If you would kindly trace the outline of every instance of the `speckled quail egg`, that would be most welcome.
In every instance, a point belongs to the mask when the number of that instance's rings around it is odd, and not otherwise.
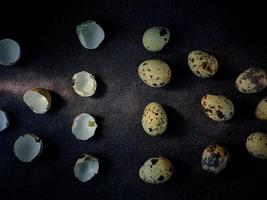
[[[0,40],[0,65],[7,66],[15,64],[20,58],[21,52],[19,44],[14,40],[10,39],[4,39]]]
[[[95,79],[93,75],[85,71],[81,71],[81,72],[74,74],[73,79],[72,77],[73,84],[73,88],[76,93],[82,97],[89,97],[94,95],[96,90],[97,84]]]
[[[261,91],[266,88],[267,84],[267,76],[266,71],[260,68],[249,68],[240,74],[237,78],[235,83],[237,90],[238,90],[243,93],[256,93]]]
[[[252,133],[247,139],[246,143],[246,147],[248,151],[251,155],[256,157],[259,158],[263,159],[267,159],[267,135],[266,133],[258,132],[254,132],[256,133]]]
[[[216,58],[214,56],[207,53],[199,50],[194,50],[196,51],[191,51],[188,56],[188,64],[192,72],[197,76],[201,78],[208,78],[214,75],[218,70],[218,62]]]
[[[206,94],[208,95],[203,96],[201,102],[202,107],[207,116],[215,121],[226,121],[230,119],[233,116],[234,112],[234,105],[232,102],[232,101],[225,97],[224,96],[218,95]]]
[[[141,80],[148,85],[152,87],[162,87],[164,86],[170,81],[171,77],[171,70],[168,64],[161,60],[157,59],[149,59],[151,60],[147,60],[141,63],[138,68],[138,74]]]
[[[14,145],[14,152],[16,157],[21,161],[26,162],[30,162],[41,154],[43,148],[43,144],[41,139],[35,135],[33,134],[24,134],[24,135],[19,137],[16,141]]]
[[[9,119],[7,113],[4,111],[0,110],[0,132],[5,130],[9,125]]]
[[[77,139],[82,140],[86,140],[92,137],[95,133],[95,131],[97,127],[96,121],[95,121],[94,117],[86,113],[82,113],[74,118],[72,126],[72,132],[75,136]]]
[[[262,99],[258,104],[256,108],[255,113],[256,117],[261,120],[267,120],[267,97],[266,97]]]
[[[147,183],[156,184],[163,183],[167,181],[172,177],[173,173],[173,166],[171,162],[171,161],[166,158],[161,156],[156,156],[158,157],[153,157],[146,161],[141,167],[139,171],[139,176],[143,181]]]
[[[43,114],[47,112],[50,109],[51,105],[51,96],[48,90],[41,88],[33,88],[25,93],[23,97],[23,99],[26,105],[35,113],[39,114]]]
[[[210,145],[203,151],[201,163],[202,165],[202,169],[213,174],[218,174],[228,165],[230,157],[229,151],[225,148],[217,144],[212,144],[214,145]]]
[[[77,160],[75,165],[74,168],[74,174],[76,178],[82,182],[85,182],[90,180],[98,173],[99,167],[99,163],[98,159],[94,157],[87,154],[85,154],[85,155]]]
[[[156,27],[152,27],[145,31],[145,32],[143,35],[143,45],[148,51],[157,52],[163,49],[165,45],[169,42],[170,36],[170,32],[167,28],[163,27],[155,26]]]
[[[76,27],[76,32],[77,30],[78,37],[82,45],[87,49],[95,49],[101,44],[104,39],[105,35],[104,31],[101,26],[94,21],[88,20],[84,22]]]
[[[162,106],[159,104],[155,102],[151,102],[153,103],[149,103],[145,108],[142,117],[142,124],[144,131],[148,134],[152,136],[155,136],[163,134],[167,128],[168,121],[167,116]]]

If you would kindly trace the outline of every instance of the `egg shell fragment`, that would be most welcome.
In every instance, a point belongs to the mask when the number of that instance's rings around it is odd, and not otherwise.
[[[218,62],[216,58],[214,56],[207,53],[199,50],[194,50],[196,51],[191,51],[188,56],[188,64],[192,72],[197,76],[201,78],[208,78],[214,75],[215,75],[218,70]]]
[[[173,173],[173,166],[171,162],[171,161],[166,158],[161,156],[156,156],[158,157],[153,157],[146,161],[141,167],[139,171],[139,176],[143,181],[147,183],[156,184],[163,183],[167,181],[172,177]]]
[[[249,68],[240,74],[237,78],[235,83],[237,90],[243,93],[249,93],[247,94],[255,93],[259,92],[266,88],[267,84],[267,76],[266,71],[260,68]]]
[[[142,117],[142,124],[144,131],[148,134],[152,136],[155,136],[163,134],[167,128],[168,121],[167,116],[162,106],[159,104],[155,102],[151,102],[153,103],[149,103],[145,108]]]
[[[258,119],[263,120],[267,120],[267,97],[266,97],[262,99],[258,104],[255,110],[255,114]]]
[[[19,58],[20,60],[21,52],[20,47],[18,43],[14,40],[10,39],[3,39],[1,40],[0,41],[0,65],[7,66],[13,65],[18,62]]]
[[[74,174],[76,178],[82,182],[86,182],[90,180],[98,173],[99,169],[99,163],[98,159],[94,157],[87,154],[85,154],[85,155],[77,160],[75,165],[74,168]]]
[[[6,112],[1,110],[0,111],[0,132],[5,130],[9,125],[9,118]]]
[[[246,143],[246,147],[248,151],[251,155],[256,157],[259,158],[263,159],[267,159],[267,134],[265,133],[259,132],[255,132],[248,136]]]
[[[89,97],[94,95],[96,90],[97,84],[94,76],[91,74],[85,71],[81,71],[81,72],[74,74],[73,78],[72,79],[73,84],[73,88],[76,93],[82,97]]]
[[[232,117],[234,113],[234,105],[231,100],[221,95],[216,95],[208,94],[204,96],[203,95],[201,102],[202,107],[204,111],[207,116],[215,121],[226,121],[232,118]]]
[[[104,31],[101,26],[94,21],[90,20],[88,20],[84,22],[76,27],[76,32],[77,30],[78,37],[82,45],[87,49],[95,49],[101,44],[104,39],[105,35]]]
[[[41,139],[35,135],[33,134],[24,134],[24,135],[19,137],[16,141],[14,145],[14,151],[15,155],[20,161],[25,162],[30,162],[41,154],[43,148],[43,144]]]
[[[143,35],[143,40],[142,38],[143,44],[143,46],[149,51],[153,52],[157,52],[163,49],[165,45],[169,42],[170,37],[170,33],[169,29],[165,27],[155,26],[156,27],[152,27],[145,31],[145,32]]]
[[[138,68],[138,74],[141,80],[148,85],[152,87],[162,87],[164,86],[170,81],[171,77],[171,70],[168,64],[161,60],[157,59],[149,59],[151,60],[147,60],[141,63]]]
[[[86,113],[82,113],[74,118],[72,126],[72,132],[75,136],[77,139],[82,140],[87,140],[92,137],[95,133],[95,131],[97,127],[96,121],[95,121],[94,117]]]
[[[23,100],[26,105],[35,113],[39,114],[43,114],[47,112],[50,109],[51,105],[51,96],[48,90],[41,88],[33,88],[25,93],[23,97]]]
[[[229,151],[225,148],[217,144],[212,144],[214,145],[210,145],[203,151],[201,163],[202,164],[202,168],[203,170],[213,174],[215,175],[220,173],[222,170],[226,168],[229,162],[230,158],[230,156]]]

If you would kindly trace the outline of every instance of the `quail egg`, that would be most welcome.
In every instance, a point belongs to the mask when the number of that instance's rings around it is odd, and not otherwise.
[[[246,143],[246,147],[248,151],[251,155],[256,157],[259,158],[263,159],[267,159],[267,135],[266,133],[258,132],[254,132],[256,133],[252,133],[247,139]]]
[[[157,52],[163,49],[165,45],[169,42],[170,36],[170,32],[167,28],[163,27],[155,26],[156,27],[152,27],[145,31],[145,32],[143,35],[143,46],[149,51],[153,52]]]
[[[208,94],[204,96],[203,95],[201,102],[202,107],[207,116],[215,121],[226,121],[233,117],[234,111],[234,105],[232,102],[232,101],[225,97],[220,95],[216,95]]]
[[[94,157],[87,154],[85,154],[85,155],[77,160],[75,165],[74,168],[74,174],[76,178],[82,182],[86,182],[90,180],[98,173],[99,167],[99,163],[98,159]]]
[[[249,68],[240,74],[237,78],[235,83],[237,90],[238,90],[243,93],[256,93],[261,91],[266,88],[267,84],[267,76],[266,71],[260,68]]]
[[[9,119],[7,113],[4,111],[0,110],[0,132],[5,130],[9,125]]]
[[[74,118],[72,126],[72,132],[75,136],[77,139],[82,140],[87,140],[92,137],[95,133],[97,126],[95,119],[90,115],[86,113],[82,113]]]
[[[104,39],[105,35],[104,31],[101,26],[94,21],[88,20],[84,22],[76,27],[76,32],[77,30],[78,37],[82,45],[87,49],[95,49],[101,44]]]
[[[96,90],[97,84],[95,79],[93,75],[85,71],[81,71],[81,72],[74,74],[73,79],[72,77],[73,84],[73,88],[76,93],[82,97],[89,97],[94,95]]]
[[[148,85],[152,87],[162,87],[164,86],[170,81],[171,77],[171,70],[168,64],[158,59],[149,59],[151,60],[147,60],[141,63],[138,68],[138,74],[141,80]]]
[[[142,124],[144,131],[148,134],[152,136],[155,136],[163,134],[167,128],[168,121],[167,116],[162,106],[159,104],[155,102],[151,102],[153,103],[149,103],[145,108],[142,117]]]
[[[266,97],[262,99],[258,104],[256,108],[255,113],[256,117],[261,120],[267,120],[267,97]]]
[[[16,141],[14,145],[14,151],[15,155],[20,161],[25,162],[30,162],[34,159],[41,154],[43,148],[43,144],[41,139],[35,135],[33,134],[24,134],[24,135],[19,137]]]
[[[191,51],[188,56],[188,64],[192,72],[197,76],[201,78],[208,78],[214,75],[218,70],[218,62],[216,58],[214,56],[207,53],[199,50],[194,50],[196,51]]]
[[[35,113],[39,114],[43,114],[47,112],[50,108],[51,104],[51,96],[48,90],[41,88],[33,88],[25,93],[23,97],[23,99],[26,105]]]
[[[167,181],[172,177],[173,173],[173,166],[171,162],[171,161],[166,158],[161,156],[156,156],[158,157],[153,157],[147,160],[141,167],[139,171],[139,176],[143,181],[147,183],[156,184],[163,183]]]
[[[10,39],[3,39],[1,40],[0,41],[0,65],[7,66],[15,64],[19,59],[21,54],[20,47],[18,43],[14,40]]]
[[[202,158],[201,162],[203,170],[209,172],[213,174],[218,174],[228,165],[230,157],[230,155],[227,149],[217,144],[212,144],[214,145],[210,145],[203,151]]]

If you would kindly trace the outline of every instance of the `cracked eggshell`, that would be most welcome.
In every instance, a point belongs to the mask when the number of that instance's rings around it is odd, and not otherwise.
[[[88,20],[84,22],[76,27],[76,32],[77,30],[78,37],[82,45],[87,49],[96,49],[102,42],[104,40],[105,34],[101,26],[96,23],[95,21]]]
[[[14,145],[14,151],[15,155],[20,161],[25,162],[30,162],[41,154],[43,148],[43,144],[41,139],[35,135],[33,134],[24,134],[24,135],[19,137],[16,141]]]
[[[23,97],[23,100],[28,107],[35,113],[39,114],[43,114],[47,112],[50,109],[51,105],[51,96],[48,90],[41,88],[33,88],[25,93]]]
[[[168,121],[167,116],[162,106],[159,104],[155,102],[151,102],[153,103],[149,103],[145,108],[142,117],[142,124],[144,131],[148,134],[152,136],[155,136],[163,134],[167,128]]]
[[[188,56],[188,64],[192,72],[197,76],[201,78],[208,78],[214,75],[218,70],[218,62],[216,58],[214,56],[207,53],[199,50],[194,50],[196,51],[191,51]]]
[[[261,120],[267,120],[267,97],[266,97],[262,99],[258,104],[256,108],[255,113],[256,117]]]
[[[143,44],[143,46],[149,51],[153,52],[157,52],[163,49],[165,45],[169,42],[170,36],[170,32],[167,28],[163,27],[156,26],[151,28],[147,29],[143,35],[143,40],[142,38]]]
[[[229,162],[230,158],[230,156],[229,151],[225,148],[217,144],[212,144],[214,145],[210,145],[203,151],[201,163],[202,164],[202,168],[203,170],[213,174],[215,175],[220,173],[222,170],[226,168]]]
[[[73,79],[72,77],[73,84],[73,88],[76,93],[82,97],[89,97],[94,95],[96,90],[97,84],[95,79],[93,75],[85,71],[81,71],[81,72],[74,74]]]
[[[20,58],[21,52],[19,44],[14,40],[10,39],[4,39],[0,40],[0,65],[7,66],[15,64]]]
[[[234,113],[234,105],[232,102],[232,101],[225,97],[220,95],[216,95],[208,94],[204,96],[203,95],[201,102],[202,107],[204,111],[207,116],[215,121],[226,121],[232,118],[232,117]]]
[[[260,68],[249,68],[240,74],[237,78],[235,83],[237,90],[243,93],[256,93],[261,91],[266,88],[267,84],[267,76],[266,71]]]
[[[98,173],[99,167],[99,163],[98,159],[92,156],[85,154],[85,155],[77,160],[75,165],[74,168],[74,174],[76,178],[82,182],[85,182],[90,180]]]
[[[251,155],[256,157],[259,158],[263,159],[267,159],[267,134],[265,133],[259,132],[255,132],[248,136],[246,143],[246,147],[248,151]]]
[[[167,181],[172,177],[173,173],[173,166],[171,162],[171,161],[164,157],[160,156],[156,157],[153,157],[146,161],[141,167],[139,171],[139,176],[143,181],[147,183],[156,184],[163,183]]]
[[[95,133],[97,126],[95,119],[90,115],[86,113],[82,113],[74,118],[72,126],[72,132],[75,136],[77,139],[82,140],[87,140],[92,137]]]
[[[171,77],[171,70],[168,64],[161,60],[157,59],[149,59],[151,60],[147,60],[141,63],[138,68],[138,74],[141,80],[148,85],[152,87],[162,87],[164,86],[170,81]]]
[[[7,113],[4,111],[0,110],[0,132],[5,130],[9,125],[9,119]]]

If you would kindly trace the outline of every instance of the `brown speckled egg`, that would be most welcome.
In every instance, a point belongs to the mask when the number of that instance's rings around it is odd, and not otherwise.
[[[267,120],[267,97],[266,97],[262,99],[258,104],[256,108],[255,113],[256,117],[261,120]]]
[[[145,108],[142,117],[142,124],[144,131],[148,134],[152,136],[155,136],[163,134],[167,128],[168,121],[167,116],[162,106],[159,104],[155,102],[151,102],[153,103],[149,103]]]
[[[164,86],[170,81],[171,77],[171,70],[168,64],[162,61],[163,60],[153,59],[149,59],[151,60],[147,60],[141,63],[138,68],[138,74],[141,80],[148,85],[152,87],[162,87]]]
[[[172,177],[173,173],[173,166],[171,162],[171,161],[164,157],[160,156],[156,157],[153,157],[146,161],[140,169],[139,172],[139,176],[143,181],[147,183],[156,184],[163,183],[167,181]]]
[[[258,158],[265,159],[267,159],[267,135],[266,133],[258,132],[254,132],[256,133],[252,133],[247,139],[246,143],[246,147],[249,153],[254,156]]]
[[[218,70],[218,62],[216,58],[214,56],[207,53],[199,50],[194,50],[196,51],[191,51],[188,56],[188,64],[192,72],[197,76],[201,78],[208,78],[214,75]]]
[[[262,91],[267,85],[267,75],[265,71],[263,69],[259,68],[249,68],[240,74],[237,78],[235,83],[237,90],[238,90],[243,93],[256,93]]]
[[[201,162],[203,170],[209,172],[213,174],[219,174],[228,164],[230,157],[230,155],[227,149],[217,144],[212,144],[214,145],[210,145],[203,151],[202,158]]]
[[[203,109],[207,116],[215,121],[226,121],[230,119],[233,116],[234,112],[234,105],[232,102],[232,101],[225,97],[220,95],[216,95],[208,94],[204,96],[203,95],[201,102]]]

